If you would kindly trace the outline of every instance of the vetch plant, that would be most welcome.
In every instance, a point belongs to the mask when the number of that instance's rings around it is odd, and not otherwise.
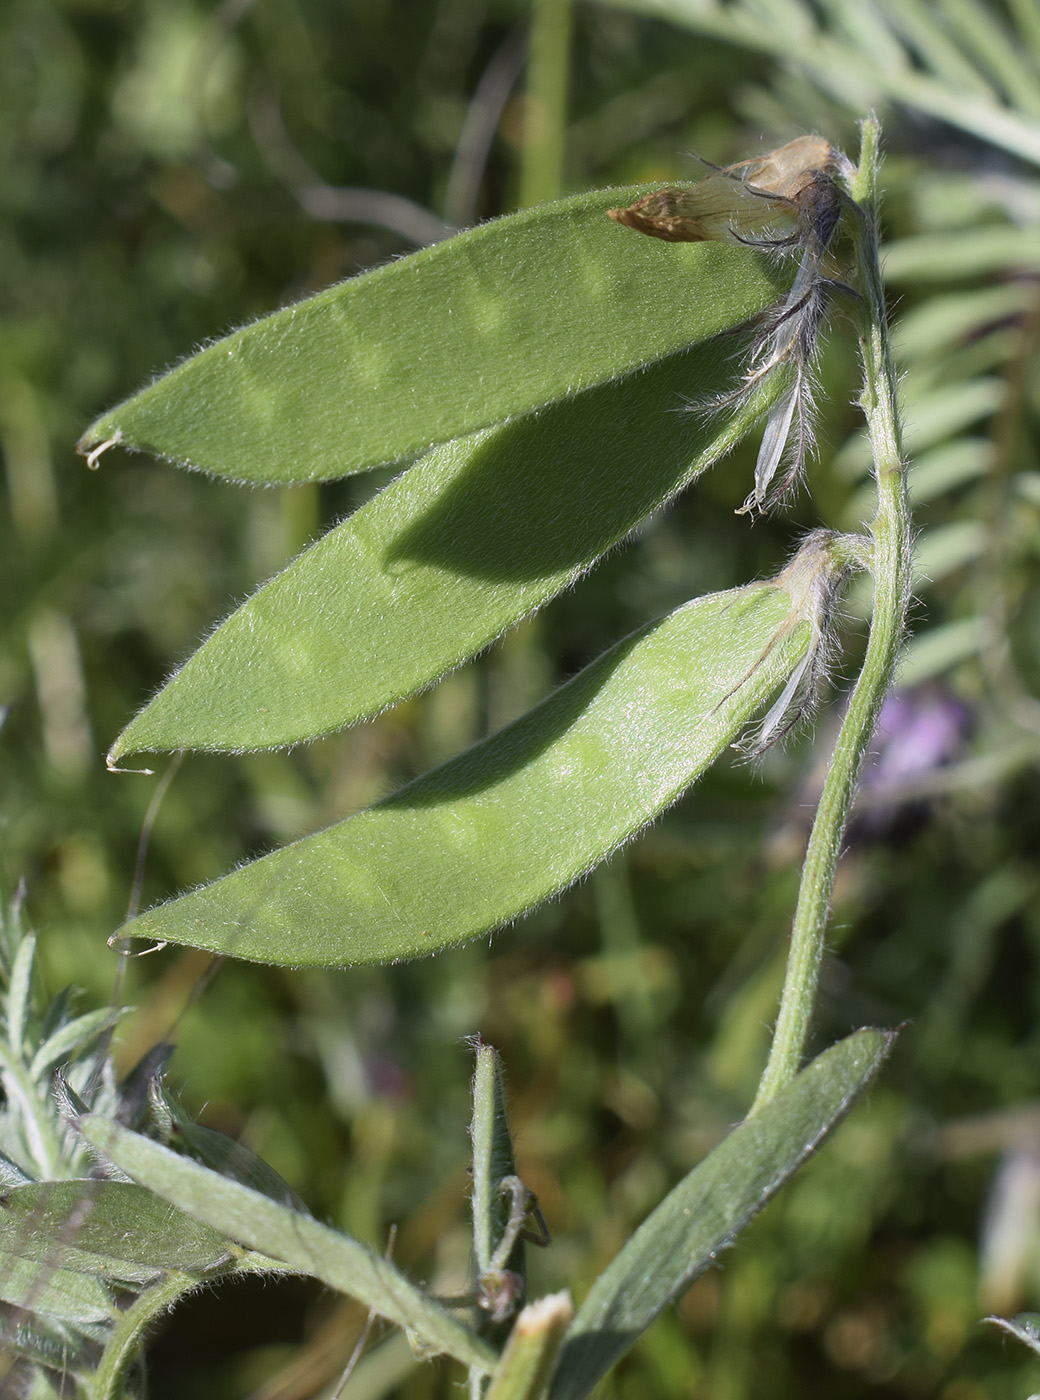
[[[215,342],[97,421],[80,444],[93,467],[117,444],[241,483],[316,482],[399,462],[400,474],[222,622],[112,744],[112,767],[138,752],[267,750],[329,735],[424,690],[562,591],[754,431],[764,434],[744,514],[787,503],[809,451],[820,324],[837,300],[857,330],[877,507],[866,534],[819,527],[798,540],[771,576],[696,597],[625,636],[520,718],[369,808],[131,919],[118,934],[287,966],[351,966],[423,956],[493,931],[562,892],[661,815],[731,745],[756,753],[781,740],[818,700],[837,641],[836,614],[847,577],[871,574],[874,600],[868,645],[827,770],[803,869],[773,1047],[750,1113],[661,1200],[575,1306],[567,1293],[530,1299],[525,1249],[546,1241],[535,1199],[517,1172],[497,1051],[476,1039],[472,1127],[472,1286],[461,1299],[436,1297],[363,1242],[320,1222],[261,1159],[182,1113],[151,1060],[120,1085],[108,1053],[109,1012],[34,1011],[31,938],[18,930],[4,946],[0,1280],[9,1376],[31,1395],[107,1400],[144,1392],[140,1358],[154,1319],[194,1288],[235,1274],[307,1273],[403,1330],[421,1355],[445,1354],[467,1370],[472,1398],[581,1400],[819,1147],[880,1069],[893,1035],[864,1028],[804,1064],[834,874],[857,778],[900,649],[910,578],[910,524],[876,238],[879,123],[866,119],[857,165],[819,136],[805,136],[683,188],[605,190],[523,210],[344,283]],[[749,343],[743,368],[728,352]]]
[[[870,637],[824,782],[802,875],[786,979],[771,1054],[750,1114],[648,1216],[575,1311],[565,1296],[526,1303],[524,1248],[534,1203],[516,1173],[495,1052],[477,1043],[473,1130],[474,1288],[465,1322],[355,1240],[319,1224],[258,1177],[216,1173],[208,1145],[179,1118],[189,1157],[70,1095],[70,1121],[106,1164],[257,1258],[315,1275],[469,1368],[471,1395],[580,1400],[816,1149],[877,1072],[892,1036],[864,1029],[803,1066],[834,875],[860,767],[894,670],[910,587],[910,524],[875,228],[878,122],[865,120],[858,165],[814,135],[708,176],[691,190],[613,190],[562,200],[485,225],[283,310],[208,347],[97,421],[80,444],[94,467],[116,443],[239,482],[315,482],[397,461],[402,475],[312,546],[222,623],[114,742],[110,764],[142,751],[255,750],[310,740],[374,714],[436,681],[576,580],[649,514],[672,500],[764,420],[763,441],[746,510],[781,504],[802,469],[811,436],[811,383],[820,323],[837,295],[857,328],[877,500],[868,535],[814,530],[773,578],[696,598],[625,637],[524,716],[373,806],[130,920],[118,934],[284,965],[352,965],[421,956],[495,929],[569,886],[658,816],[731,744],[759,751],[782,738],[817,696],[835,640],[834,607],[849,574],[867,569],[875,582]],[[736,389],[719,335],[748,332],[751,353]]]
[[[37,990],[4,1085],[3,1151],[17,1166],[0,1271],[12,1291],[0,1352],[20,1344],[0,1394],[113,1391],[211,1395],[425,1396],[495,1368],[495,1393],[588,1383],[619,1397],[972,1394],[992,1400],[1035,1393],[1036,1237],[1037,953],[1040,433],[1040,11],[1033,0],[551,0],[512,4],[121,6],[118,14],[45,0],[0,10],[1,53],[20,56],[0,94],[12,173],[0,220],[7,280],[0,382],[6,628],[0,650],[4,874],[28,882],[44,982],[84,987],[71,1014],[137,1001],[112,1038],[49,1059],[60,1016]],[[907,435],[915,547],[912,628],[872,738],[827,909],[841,786],[829,785],[800,900],[798,874],[873,612],[874,457],[858,406],[854,328],[865,323],[854,185],[858,117],[876,109],[885,129],[883,265]],[[826,943],[805,1060],[862,1025],[908,1025],[870,1100],[793,1179],[775,1138],[777,1093],[739,1131],[767,1059],[797,899],[792,976]],[[97,476],[68,460],[75,433],[160,367],[277,306],[286,313],[235,336],[220,374],[181,374],[187,433],[170,454],[245,478],[279,464],[308,483],[254,492],[91,443]],[[255,967],[188,946],[120,962],[116,994],[102,941],[117,925],[138,826],[164,789],[141,908],[274,851],[274,857],[176,915],[187,936],[311,966]],[[98,751],[230,610],[281,569],[119,739],[114,766],[177,744],[268,752],[176,759],[159,783],[105,776]],[[509,1067],[512,1129],[486,1131],[490,1050],[480,1042],[467,1138],[465,1039],[478,1030]],[[178,1211],[77,1136],[73,1120],[197,1210],[219,1202],[215,1225]],[[177,1086],[229,1139],[199,1129],[155,1076],[175,1038]],[[797,1060],[804,1010],[789,988],[774,1070]],[[405,965],[321,967],[454,942],[475,928],[482,936]],[[710,1253],[785,1179],[782,1198],[712,1267]],[[831,1124],[814,1077],[795,1147]],[[251,1252],[289,1279],[221,1284]],[[527,211],[412,258],[401,254],[514,208]],[[706,1271],[626,1353],[629,1338],[699,1268]],[[707,1167],[660,1217],[653,1210],[703,1157]],[[208,1252],[170,1254],[160,1222]],[[24,1101],[38,1105],[30,1144],[16,1132]],[[1017,1349],[980,1320],[1003,1313]],[[340,277],[390,264],[302,303]]]
[[[145,1343],[158,1318],[192,1291],[234,1277],[303,1272],[361,1300],[372,1313],[403,1328],[423,1355],[446,1353],[469,1367],[472,1394],[483,1393],[483,1376],[494,1375],[488,1395],[540,1396],[553,1375],[553,1394],[583,1394],[683,1285],[704,1268],[842,1116],[886,1053],[888,1036],[860,1032],[818,1059],[752,1133],[739,1130],[679,1186],[607,1271],[577,1316],[565,1293],[525,1306],[524,1240],[546,1243],[536,1204],[515,1173],[498,1055],[491,1047],[476,1041],[472,1123],[474,1294],[460,1305],[475,1310],[473,1328],[458,1319],[459,1305],[431,1299],[391,1264],[355,1240],[316,1221],[276,1173],[242,1145],[191,1121],[162,1087],[163,1056],[153,1056],[117,1084],[105,1041],[113,1022],[108,1007],[72,1018],[64,994],[39,1011],[34,942],[15,905],[5,910],[0,985],[0,1136],[4,1185],[0,1198],[0,1390],[5,1394],[109,1400],[146,1395]],[[654,1287],[633,1288],[635,1275],[653,1266]]]
[[[181,1298],[206,1283],[238,1274],[285,1273],[285,1264],[242,1249],[223,1232],[177,1210],[112,1167],[97,1169],[95,1152],[70,1121],[70,1106],[85,1095],[104,1122],[141,1126],[146,1118],[150,1080],[155,1094],[162,1057],[153,1057],[119,1082],[108,1050],[116,1017],[108,1006],[77,1014],[69,990],[44,1003],[36,970],[37,939],[25,926],[19,898],[0,907],[0,1385],[0,1394],[111,1400],[144,1393],[143,1343],[149,1327]],[[272,1172],[226,1139],[237,1155],[238,1170],[272,1187]],[[185,1123],[195,1151],[220,1135]]]

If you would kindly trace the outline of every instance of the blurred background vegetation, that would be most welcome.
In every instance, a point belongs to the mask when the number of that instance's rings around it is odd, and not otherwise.
[[[90,474],[71,446],[91,417],[212,336],[459,227],[552,195],[620,182],[696,179],[699,156],[725,164],[815,128],[855,155],[855,117],[874,102],[885,120],[888,263],[918,476],[921,563],[912,648],[839,876],[817,1044],[864,1024],[906,1024],[897,1053],[870,1099],[731,1253],[661,1320],[603,1388],[612,1397],[1022,1397],[1039,1386],[1032,1364],[979,1323],[984,1312],[1040,1307],[1040,835],[1038,657],[1040,198],[1035,162],[899,99],[869,68],[932,74],[974,101],[981,85],[1040,127],[1040,17],[1033,0],[906,4],[902,31],[884,6],[746,0],[759,40],[740,44],[723,24],[677,23],[604,5],[517,0],[9,0],[0,9],[0,445],[4,451],[1,872],[9,888],[24,880],[51,991],[72,982],[92,1005],[111,996],[118,959],[105,942],[124,916],[154,779],[106,774],[102,754],[122,725],[217,618],[390,475],[314,487],[250,492],[114,451]],[[196,1111],[264,1154],[316,1210],[381,1249],[396,1222],[396,1260],[447,1293],[462,1287],[466,1264],[467,1051],[461,1037],[479,1030],[506,1057],[521,1173],[538,1194],[555,1242],[533,1260],[533,1289],[584,1288],[664,1191],[747,1109],[764,1056],[818,769],[840,704],[841,676],[812,733],[750,767],[724,760],[656,829],[566,897],[492,940],[412,965],[329,974],[214,965],[173,949],[129,964],[123,1065],[168,1035],[178,1042],[170,1079]],[[732,514],[748,491],[753,452],[738,454],[538,619],[429,693],[360,728],[290,754],[190,757],[177,773],[152,829],[142,896],[149,903],[365,804],[509,718],[635,625],[688,597],[774,572],[805,525],[855,526],[869,511],[851,334],[838,309],[823,355],[822,460],[790,515],[754,523]],[[292,1282],[202,1295],[174,1316],[154,1347],[153,1395],[282,1399],[323,1394],[350,1353],[363,1320],[353,1305]],[[395,1346],[353,1378],[348,1396],[456,1394],[453,1378]],[[837,37],[828,68],[799,67],[768,34],[797,34],[806,17]],[[963,17],[981,13],[1028,71],[986,54]],[[862,643],[865,599],[851,596],[844,674]]]

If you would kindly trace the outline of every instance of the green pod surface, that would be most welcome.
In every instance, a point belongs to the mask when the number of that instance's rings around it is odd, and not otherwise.
[[[711,415],[681,411],[690,393],[709,396],[727,387],[732,367],[713,345],[671,357],[620,383],[597,387],[532,415],[439,447],[309,548],[227,619],[120,734],[110,754],[111,762],[130,752],[184,748],[241,751],[306,741],[383,710],[474,655],[502,632],[555,595],[727,450],[759,406],[724,423]]]
[[[785,275],[759,251],[713,243],[666,245],[630,234],[605,216],[611,206],[629,202],[646,191],[632,187],[584,194],[499,219],[343,283],[237,331],[202,350],[93,423],[79,443],[84,453],[112,440],[234,481],[283,483],[332,479],[405,457],[614,379],[736,325],[775,301]]]
[[[514,918],[572,883],[662,811],[720,754],[804,658],[815,634],[804,603],[796,603],[785,587],[752,585],[695,600],[632,634],[513,724],[370,809],[260,859],[197,891],[145,912],[124,926],[124,934],[205,948],[246,959],[293,965],[343,965],[416,957],[464,941]]]

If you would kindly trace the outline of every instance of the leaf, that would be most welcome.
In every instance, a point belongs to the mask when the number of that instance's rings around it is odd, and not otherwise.
[[[1021,283],[1013,283],[934,295],[899,318],[895,350],[900,363],[911,366],[930,357],[937,356],[979,336],[1009,319],[1021,317],[1023,301]]]
[[[84,452],[112,439],[182,464],[241,481],[294,482],[329,479],[419,454],[432,446],[527,412],[622,375],[734,326],[774,301],[785,278],[763,253],[707,242],[668,248],[633,236],[606,218],[608,208],[646,191],[634,188],[584,194],[494,221],[339,285],[244,328],[206,348],[92,424],[79,445]]]
[[[935,7],[926,0],[917,0],[912,9],[907,0],[891,0],[865,7],[857,0],[832,0],[824,10],[804,0],[772,0],[767,4],[723,4],[718,0],[600,0],[615,7],[675,23],[691,30],[776,56],[816,84],[825,97],[856,113],[888,100],[899,102],[1010,152],[1017,161],[1040,162],[1040,130],[1032,117],[1011,109],[995,93],[978,66],[975,48],[968,54],[945,38],[932,13],[945,16],[948,6]],[[866,44],[861,41],[865,23],[874,32]],[[958,81],[947,80],[951,66],[958,74]],[[782,111],[783,120],[790,121],[789,106]],[[1032,8],[1025,4],[1022,12],[1032,17]]]
[[[416,1332],[424,1341],[487,1373],[493,1368],[496,1360],[494,1351],[417,1288],[391,1264],[355,1240],[238,1183],[232,1181],[98,1115],[84,1115],[74,1120],[78,1130],[126,1173],[197,1220],[352,1297],[403,1328]]]
[[[176,1211],[154,1194],[130,1182],[96,1182],[92,1179],[69,1182],[37,1182],[8,1191],[0,1198],[0,1221],[6,1230],[29,1224],[44,1258],[51,1242],[64,1243],[84,1252],[153,1270],[170,1267],[193,1271],[212,1267],[228,1253],[227,1235]]]
[[[925,504],[969,482],[976,481],[992,470],[996,453],[992,439],[963,435],[939,445],[917,457],[908,484],[914,505]]]
[[[890,285],[912,284],[994,275],[1007,276],[1010,269],[1033,274],[1040,266],[1040,238],[1036,229],[1001,223],[977,225],[969,229],[920,234],[903,238],[886,246],[884,250],[885,282]]]
[[[910,435],[915,453],[919,452],[939,442],[949,440],[980,419],[988,418],[999,410],[1004,401],[1006,390],[1003,380],[996,375],[943,383],[934,388],[925,387],[921,393],[913,380],[906,388],[912,414],[912,427]]]
[[[18,945],[8,979],[8,984],[4,1001],[4,1035],[14,1057],[21,1055],[27,1034],[32,1006],[32,981],[37,941],[35,935],[28,935]]]
[[[730,385],[733,365],[712,346],[667,359],[620,383],[600,387],[527,417],[437,449],[305,552],[221,625],[117,739],[110,758],[145,749],[257,749],[306,740],[380,712],[472,656],[517,621],[556,594],[722,454],[747,428],[754,410],[723,425],[711,415],[681,411],[691,393],[709,397]]]
[[[115,1302],[100,1280],[86,1273],[67,1269],[48,1263],[24,1259],[13,1253],[0,1249],[0,1300],[20,1308],[79,1325],[109,1321],[115,1312]]]
[[[296,965],[353,964],[425,955],[492,929],[569,885],[666,808],[721,752],[805,656],[814,630],[785,588],[751,585],[695,600],[630,635],[521,719],[372,808],[235,871],[214,883],[140,915],[124,927],[124,934],[206,948],[242,958]]]
[[[219,1131],[207,1127],[194,1121],[167,1089],[155,1085],[151,1093],[153,1110],[159,1126],[159,1136],[181,1146],[191,1155],[223,1176],[237,1181],[299,1212],[306,1212],[305,1203],[276,1170],[244,1144]]]
[[[126,1261],[115,1261],[44,1239],[38,1248],[4,1239],[0,1244],[0,1298],[51,1318],[74,1323],[79,1326],[111,1320],[118,1309],[109,1288],[126,1288],[136,1291],[162,1277],[164,1270]]]
[[[81,1015],[58,1026],[35,1051],[29,1070],[30,1075],[37,1079],[42,1078],[61,1061],[84,1053],[87,1047],[95,1041],[105,1032],[111,1030],[115,1022],[126,1013],[126,1009],[114,1012],[112,1007],[101,1007]]]
[[[102,1272],[93,1256],[69,1243],[57,1243],[45,1236],[40,1237],[24,1218],[10,1217],[0,1210],[0,1300],[31,1313],[36,1313],[80,1325],[110,1321],[116,1311],[113,1297],[102,1281]],[[4,1194],[4,1202],[17,1191],[40,1189],[35,1185],[28,1187],[17,1187]]]
[[[945,673],[969,659],[977,657],[984,644],[984,621],[976,616],[945,623],[909,640],[899,671],[899,684],[902,689],[912,688]]]
[[[1035,1314],[1022,1313],[1011,1319],[991,1315],[983,1319],[1021,1342],[1040,1357],[1040,1318]]]
[[[515,1175],[516,1167],[507,1115],[505,1089],[501,1059],[496,1049],[478,1038],[474,1043],[475,1067],[472,1085],[473,1111],[471,1120],[473,1249],[474,1270],[478,1277],[488,1269],[501,1239],[509,1212],[504,1203],[501,1187],[503,1178]],[[523,1270],[524,1260],[523,1245],[519,1243],[515,1250],[517,1257],[509,1266]]]
[[[24,1358],[42,1369],[33,1377],[33,1387],[24,1400],[69,1400],[67,1387],[62,1394],[61,1378],[77,1368],[86,1353],[91,1360],[111,1332],[111,1321],[71,1324],[35,1313],[29,1324],[14,1330],[8,1326],[3,1345],[9,1355]],[[48,1388],[48,1380],[56,1388]]]
[[[934,584],[951,573],[975,562],[986,550],[988,539],[983,522],[976,520],[959,520],[935,527],[922,535],[916,543],[914,563],[916,576],[915,587],[920,587],[923,582]]]
[[[59,1261],[64,1268],[112,1279],[147,1279],[159,1271],[171,1269],[199,1272],[212,1267],[228,1255],[228,1237],[180,1212],[149,1191],[133,1183],[105,1180],[62,1180],[15,1187],[0,1196],[0,1243],[25,1257],[47,1262]]]
[[[543,1400],[546,1384],[565,1332],[573,1317],[573,1305],[569,1293],[562,1292],[541,1298],[524,1309],[517,1318],[486,1395],[486,1400]]]
[[[550,1391],[550,1400],[581,1400],[670,1302],[707,1268],[815,1150],[873,1078],[894,1042],[894,1033],[864,1029],[820,1055],[758,1113],[735,1128],[658,1206],[596,1281],[567,1334]]]

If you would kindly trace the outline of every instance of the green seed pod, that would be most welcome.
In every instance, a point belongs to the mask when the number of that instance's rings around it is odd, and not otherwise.
[[[818,532],[777,579],[695,599],[627,637],[517,721],[378,804],[132,920],[121,933],[185,944],[247,959],[297,965],[354,964],[420,956],[488,932],[565,889],[667,808],[739,734],[778,690],[803,676],[819,649],[827,607],[849,554],[829,532]]]

